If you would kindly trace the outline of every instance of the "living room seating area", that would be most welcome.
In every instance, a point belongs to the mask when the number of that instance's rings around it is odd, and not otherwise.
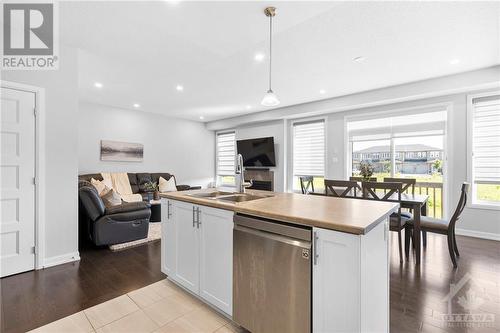
[[[78,180],[79,196],[79,219],[80,241],[85,242],[91,241],[96,246],[110,245],[128,242],[146,238],[148,234],[153,194],[147,184],[153,184],[157,187],[161,178],[167,181],[172,181],[175,185],[175,190],[180,191],[200,188],[187,185],[177,185],[175,176],[168,173],[127,173],[129,184],[124,185],[130,187],[129,191],[133,194],[142,196],[142,201],[127,202],[123,197],[116,206],[107,203],[92,182],[105,180],[103,175],[108,176],[110,175],[97,173],[80,175]],[[156,205],[154,209],[159,209],[160,205]],[[111,189],[116,192],[116,185]]]

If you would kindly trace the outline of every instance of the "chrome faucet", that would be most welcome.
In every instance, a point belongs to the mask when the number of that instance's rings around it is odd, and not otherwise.
[[[241,154],[238,154],[236,158],[235,169],[236,179],[235,177],[236,182],[236,186],[238,190],[239,193],[245,193],[247,187],[251,187],[252,185],[252,180],[249,181],[251,182],[245,182],[244,177],[243,162],[243,158]]]

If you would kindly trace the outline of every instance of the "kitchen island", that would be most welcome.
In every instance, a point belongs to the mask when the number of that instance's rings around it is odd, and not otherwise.
[[[236,194],[215,189],[162,193],[162,271],[173,281],[232,319],[238,324],[254,332],[266,332],[277,329],[289,332],[387,332],[389,327],[388,216],[399,207],[393,203],[285,193],[275,193],[249,190],[247,194]],[[265,234],[274,236],[279,241],[258,243]],[[289,248],[278,248],[278,242],[290,244]],[[278,232],[278,228],[285,229],[288,239]],[[254,243],[248,241],[248,235],[254,235]],[[293,253],[292,245],[301,247]],[[281,300],[283,304],[276,306],[276,300]],[[253,230],[253,224],[263,226]]]

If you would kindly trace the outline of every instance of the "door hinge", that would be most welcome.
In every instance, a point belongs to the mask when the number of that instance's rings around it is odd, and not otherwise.
[[[36,254],[36,248],[37,247],[33,246],[31,248],[31,254]]]
[[[33,177],[33,185],[36,185],[37,181],[36,183],[36,177]]]
[[[35,106],[33,109],[33,113],[36,118],[37,115],[37,109]]]

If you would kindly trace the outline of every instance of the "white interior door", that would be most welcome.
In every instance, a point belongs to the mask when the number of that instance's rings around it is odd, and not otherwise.
[[[34,254],[35,236],[35,187],[34,183],[35,171],[35,93],[1,87],[0,135],[0,211],[1,215],[0,228],[0,276],[2,277],[34,269],[35,258]]]

